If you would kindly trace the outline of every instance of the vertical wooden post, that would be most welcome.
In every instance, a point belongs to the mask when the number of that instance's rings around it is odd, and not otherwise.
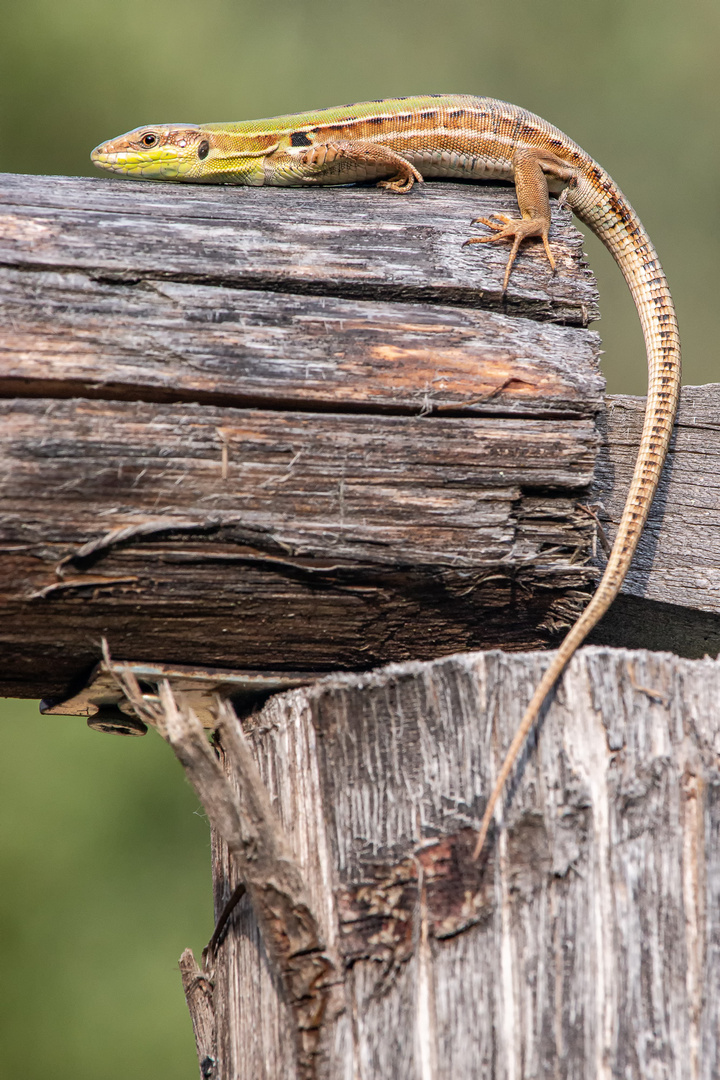
[[[718,774],[720,662],[683,660],[667,655],[588,648],[574,660],[518,773],[484,859],[471,861],[474,832],[489,786],[525,702],[547,661],[547,655],[466,654],[429,663],[398,665],[363,676],[335,677],[272,699],[241,725],[219,704],[220,757],[214,756],[200,727],[165,691],[160,728],[179,754],[213,824],[216,901],[221,911],[243,874],[247,887],[206,959],[205,976],[214,983],[215,1067],[222,1080],[370,1077],[509,1080],[513,1077],[664,1077],[711,1080],[720,1068],[717,1019],[720,1003],[720,785]],[[270,904],[274,930],[268,933],[267,900],[257,890],[285,883]],[[245,838],[242,853],[228,826],[230,804]],[[255,765],[239,764],[238,744],[252,750]],[[200,769],[187,747],[193,743],[202,749]],[[320,960],[313,977],[302,965]]]

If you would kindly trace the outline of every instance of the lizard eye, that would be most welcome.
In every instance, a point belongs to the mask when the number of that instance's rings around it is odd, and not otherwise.
[[[141,137],[140,141],[143,146],[148,147],[152,147],[156,145],[158,141],[157,135],[151,132],[147,132]]]

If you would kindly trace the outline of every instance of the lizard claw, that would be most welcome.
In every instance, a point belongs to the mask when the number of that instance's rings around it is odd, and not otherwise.
[[[491,216],[499,220],[494,221],[490,218],[478,218],[475,223],[482,223],[494,231],[491,236],[467,238],[462,247],[477,243],[495,243],[505,240],[513,241],[505,272],[501,296],[505,297],[511,271],[522,241],[530,237],[541,237],[553,274],[556,269],[556,263],[549,246],[548,237],[549,223],[542,218],[512,218],[504,214],[495,213]]]
[[[499,212],[494,212],[488,217],[481,217],[472,220],[472,224],[483,224],[494,230],[499,230],[512,223],[514,219],[507,215]],[[497,221],[491,219],[496,217]]]

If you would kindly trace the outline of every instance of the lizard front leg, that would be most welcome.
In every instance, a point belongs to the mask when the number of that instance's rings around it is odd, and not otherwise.
[[[371,141],[353,140],[317,144],[309,148],[294,160],[309,171],[303,175],[304,182],[329,183],[349,183],[375,179],[378,175],[389,177],[378,181],[377,186],[401,193],[410,191],[415,182],[423,182],[423,177],[413,165],[399,154],[385,146]]]
[[[503,280],[502,295],[506,292],[511,271],[522,241],[531,237],[541,237],[551,269],[555,271],[555,260],[550,248],[548,238],[551,216],[547,178],[547,174],[569,183],[576,177],[576,170],[550,151],[536,147],[517,148],[513,156],[514,179],[521,218],[514,218],[497,213],[490,218],[480,217],[474,222],[484,224],[494,231],[494,235],[485,237],[474,237],[467,240],[463,246],[476,243],[494,243],[505,240],[513,241]]]

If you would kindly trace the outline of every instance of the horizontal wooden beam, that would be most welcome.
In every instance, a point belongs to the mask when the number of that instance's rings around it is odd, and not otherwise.
[[[551,236],[559,271],[553,276],[540,245],[519,259],[506,296],[501,296],[506,253],[500,245],[463,248],[474,218],[496,212],[518,212],[513,189],[478,185],[428,183],[404,197],[374,188],[282,189],[153,184],[123,180],[0,175],[0,265],[86,271],[105,281],[176,280],[272,291],[378,299],[424,300],[473,306],[500,307],[537,318],[584,326],[598,314],[595,282],[583,261],[581,236],[573,227],[569,210],[555,207]]]
[[[581,325],[595,314],[594,286],[581,257],[581,238],[557,209],[551,239],[560,262],[554,278],[532,244],[522,254],[501,312],[499,289],[506,252],[489,246],[461,249],[472,215],[510,208],[513,196],[506,188],[435,184],[404,200],[370,188],[323,191],[192,189],[124,182],[0,176],[0,397],[0,445],[3,453],[0,594],[0,692],[56,698],[93,666],[103,634],[116,657],[256,670],[357,668],[474,647],[530,648],[548,645],[577,614],[592,588],[602,558],[595,521],[581,506],[593,501],[610,537],[618,520],[639,436],[640,400],[615,399],[608,413],[595,493],[590,492],[603,407],[598,338]],[[596,633],[615,644],[656,644],[694,655],[720,646],[717,515],[717,393],[704,387],[684,394],[674,457],[623,598]]]
[[[478,645],[540,646],[580,608],[595,571],[587,563],[595,523],[575,505],[591,480],[596,449],[595,414],[603,407],[598,338],[583,327],[596,313],[594,284],[582,258],[582,242],[565,211],[556,208],[551,238],[560,268],[553,277],[539,248],[523,253],[506,298],[500,299],[505,252],[491,247],[462,248],[475,215],[512,208],[514,195],[508,188],[431,184],[403,199],[371,188],[301,191],[174,187],[117,181],[0,177],[0,394],[18,399],[1,411],[0,440],[5,457],[1,640],[3,692],[59,697],[96,662],[99,638],[107,636],[114,656],[257,670],[354,668]]]
[[[0,410],[4,460],[1,601],[5,616],[0,634],[8,690],[60,695],[73,672],[92,664],[102,632],[109,633],[120,655],[241,667],[351,667],[466,647],[478,641],[518,648],[534,635],[563,591],[589,586],[596,571],[576,553],[590,553],[595,525],[577,503],[601,499],[609,537],[620,512],[639,435],[642,401],[616,397],[609,412],[595,491],[581,498],[576,494],[591,478],[594,438],[590,423],[294,414],[131,403],[20,400]],[[719,387],[685,389],[668,470],[623,594],[591,639],[610,644],[644,644],[697,656],[720,651],[720,604],[713,582],[720,574],[720,518],[715,498],[720,452]],[[552,481],[555,495],[538,491]]]
[[[224,406],[397,413],[584,417],[600,408],[603,383],[598,368],[599,338],[586,330],[523,319],[485,310],[416,303],[358,301],[330,296],[308,296],[152,279],[130,284],[101,280],[87,272],[0,268],[0,395],[203,403]]]
[[[29,398],[0,404],[0,443],[7,469],[3,488],[5,556],[0,573],[0,605],[8,615],[0,629],[6,677],[19,665],[35,681],[39,665],[63,676],[94,659],[100,635],[107,635],[114,655],[216,665],[308,669],[360,665],[454,649],[497,637],[509,647],[545,640],[537,625],[552,616],[553,603],[591,582],[594,572],[577,556],[590,547],[593,522],[576,507],[576,494],[591,481],[596,439],[592,420],[537,421],[490,418],[433,418],[318,414],[221,409],[208,406]],[[42,696],[59,694],[58,676]]]

